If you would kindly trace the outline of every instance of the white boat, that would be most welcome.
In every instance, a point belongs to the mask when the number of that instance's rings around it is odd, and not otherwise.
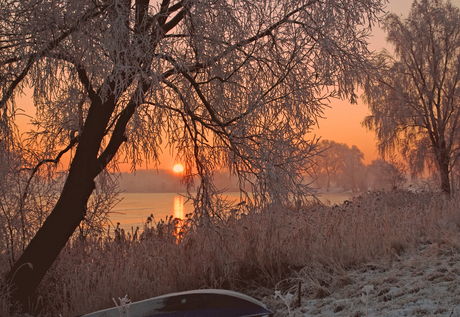
[[[83,315],[83,317],[155,317],[163,316],[172,317],[266,317],[273,316],[274,312],[269,309],[261,302],[251,297],[244,294],[232,291],[216,289],[202,289],[168,294],[111,308]]]

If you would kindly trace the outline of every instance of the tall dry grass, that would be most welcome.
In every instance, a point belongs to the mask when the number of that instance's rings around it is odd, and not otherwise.
[[[115,238],[108,236],[89,236],[85,240],[75,239],[69,243],[43,281],[38,291],[39,303],[36,307],[36,316],[74,316],[113,306],[112,298],[122,297],[126,294],[134,301],[172,292],[201,288],[222,288],[239,290],[259,298],[268,295],[273,295],[275,290],[288,291],[302,281],[302,295],[313,297],[323,297],[349,282],[345,271],[369,262],[387,263],[397,258],[405,252],[410,252],[429,244],[453,252],[460,250],[460,199],[429,193],[400,192],[375,192],[357,197],[339,206],[327,206],[316,204],[299,208],[289,207],[264,211],[235,214],[224,219],[213,219],[208,225],[198,226],[188,225],[188,229],[177,238],[177,232],[184,223],[178,222],[173,219],[155,224],[149,224],[140,236],[117,233]],[[0,302],[0,312],[5,312],[5,302]]]

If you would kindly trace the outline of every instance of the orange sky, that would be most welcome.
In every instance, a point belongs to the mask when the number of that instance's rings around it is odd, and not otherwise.
[[[319,119],[319,124],[320,128],[313,132],[317,137],[321,136],[321,139],[326,139],[341,143],[345,143],[349,145],[356,145],[364,154],[364,158],[365,164],[369,164],[373,160],[377,158],[375,143],[374,132],[366,130],[361,124],[365,116],[369,114],[367,107],[360,101],[356,104],[353,105],[346,101],[338,100],[334,100],[330,104],[331,108],[327,108],[324,115],[326,119]]]
[[[320,129],[313,131],[317,137],[321,136],[322,139],[329,139],[334,141],[350,145],[355,145],[365,154],[365,163],[368,164],[377,157],[375,145],[374,133],[366,131],[361,125],[362,120],[370,112],[360,99],[356,105],[352,105],[347,102],[339,100],[332,100],[330,107],[326,109],[324,115],[326,119],[319,119]],[[413,0],[390,0],[387,6],[388,11],[407,16]],[[369,40],[371,50],[380,50],[384,47],[387,47],[385,40],[385,34],[378,26],[372,31],[372,36]],[[161,161],[160,168],[171,169],[174,164],[173,159],[169,153],[167,151],[160,157]],[[18,101],[18,106],[23,109],[28,113],[34,113],[29,91],[29,97],[25,97]],[[26,117],[18,115],[17,119],[19,126],[24,127],[28,121]],[[460,7],[460,0],[452,0],[453,4]],[[129,166],[123,166],[122,171],[129,169]],[[31,128],[26,128],[23,130],[28,130]],[[144,166],[137,168],[146,168]]]
[[[374,132],[369,132],[360,125],[366,115],[370,114],[366,106],[360,99],[356,105],[340,100],[334,100],[330,104],[331,108],[326,109],[324,116],[328,119],[319,121],[320,129],[314,132],[318,136],[338,142],[350,145],[355,145],[365,154],[364,161],[367,164],[378,157],[375,145],[376,141],[374,137]],[[391,51],[391,47],[388,46],[385,40],[386,35],[383,30],[378,27],[372,31],[372,36],[369,40],[369,49],[379,51],[383,48],[386,48]],[[387,6],[388,11],[400,15],[407,16],[410,10],[413,0],[390,0]],[[460,0],[450,0],[453,5],[460,7]]]

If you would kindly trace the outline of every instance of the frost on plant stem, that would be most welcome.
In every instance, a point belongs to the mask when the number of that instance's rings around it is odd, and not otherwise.
[[[275,291],[275,299],[280,298],[286,306],[287,307],[289,316],[292,316],[290,306],[292,301],[295,295],[288,293],[284,295],[279,291]]]
[[[131,301],[132,300],[128,299],[128,295],[126,293],[125,297],[121,298],[119,297],[118,299],[120,304],[118,305],[117,301],[113,297],[112,299],[116,306],[120,314],[120,317],[123,317],[124,315],[125,310],[126,312],[127,317],[129,317],[129,306],[131,305]]]
[[[366,316],[368,316],[368,315],[369,295],[371,291],[375,290],[373,285],[367,285],[363,287],[361,293],[361,300],[366,306]]]

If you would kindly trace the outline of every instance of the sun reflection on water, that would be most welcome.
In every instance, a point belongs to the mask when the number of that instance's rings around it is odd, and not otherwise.
[[[174,199],[174,218],[177,218],[184,219],[184,203],[183,196],[175,196]]]

